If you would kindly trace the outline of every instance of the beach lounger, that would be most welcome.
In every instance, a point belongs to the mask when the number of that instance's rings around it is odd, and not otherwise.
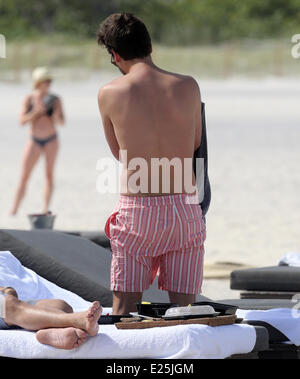
[[[274,336],[278,336],[278,331],[274,328],[268,324],[258,321],[249,322],[251,321],[243,323],[253,325],[257,333],[263,333],[267,332],[269,342],[266,345],[265,336],[264,334],[262,337],[257,337],[258,344],[261,344],[254,348],[252,352],[245,354],[239,354],[233,355],[228,359],[300,359],[300,347],[292,344],[286,343],[286,341],[273,342],[271,341]],[[282,337],[285,339],[285,336]]]
[[[269,346],[268,348],[257,351],[255,355],[251,354],[244,357],[242,356],[237,356],[233,358],[247,358],[268,359],[300,359],[300,346],[290,343],[288,337],[278,329],[269,323],[259,319],[255,320],[244,320],[243,323],[245,324],[264,327],[268,331]],[[289,299],[261,299],[247,298],[245,299],[228,299],[216,300],[219,302],[236,306],[241,310],[253,310],[264,311],[278,309],[290,309],[295,307],[295,302],[293,302]],[[299,322],[300,324],[300,317]]]
[[[29,358],[112,358],[132,359],[147,358],[224,358],[241,353],[246,354],[266,347],[268,342],[267,331],[264,327],[254,327],[250,325],[234,324],[230,325],[212,327],[205,325],[182,325],[140,330],[119,330],[112,325],[101,325],[98,336],[91,338],[79,348],[71,351],[55,349],[37,342],[34,333],[23,329],[13,330],[0,330],[0,357]],[[86,309],[88,303],[76,295],[44,279],[32,271],[22,266],[18,260],[9,252],[0,252],[0,277],[2,281],[15,288],[19,294],[20,298],[25,300],[32,295],[35,299],[48,298],[58,298],[63,299],[69,303],[75,311]],[[104,313],[111,312],[111,308],[105,308]]]
[[[231,273],[230,282],[230,288],[242,291],[240,295],[243,298],[253,298],[257,299],[259,298],[268,299],[272,298],[276,299],[291,299],[296,294],[300,292],[300,267],[280,266],[270,266],[272,267],[252,268],[250,269],[236,270]]]
[[[111,306],[111,294],[109,290],[109,275],[110,255],[109,251],[81,237],[50,231],[22,231],[0,230],[0,250],[10,250],[26,267],[30,268],[46,279],[90,301],[97,299],[105,306]],[[298,353],[298,348],[291,345],[286,346],[286,338],[271,327],[268,328],[258,320],[251,320],[252,325],[257,326],[256,347],[247,358],[254,358],[259,352],[267,357],[270,351],[283,356],[293,355],[294,358]],[[226,300],[222,299],[217,301],[238,306],[241,309],[252,309],[265,310],[275,308],[290,308],[294,305],[290,300],[284,299],[232,299]],[[168,300],[166,291],[159,291],[152,286],[148,293],[146,300],[164,302]],[[197,300],[211,300],[203,296],[198,296]],[[106,279],[101,278],[103,269],[106,274]],[[271,350],[265,344],[270,342]],[[269,339],[269,334],[273,332]],[[264,333],[261,328],[265,329]]]
[[[252,325],[256,327],[264,327],[268,331],[269,341],[269,345],[267,349],[260,349],[257,353],[257,359],[300,359],[300,347],[290,342],[286,335],[273,326],[269,323],[259,320],[244,320],[243,323],[244,324]]]

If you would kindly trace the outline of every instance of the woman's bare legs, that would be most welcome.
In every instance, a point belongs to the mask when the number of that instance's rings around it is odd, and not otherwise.
[[[50,345],[57,348],[64,349],[71,349],[76,348],[86,341],[87,333],[81,329],[72,327],[66,328],[60,328],[56,329],[52,328],[41,330],[36,333],[36,338],[40,343]],[[64,301],[56,299],[48,299],[44,300],[36,301],[35,307],[42,309],[47,309],[51,308],[51,311],[59,313],[72,313],[73,311],[72,307]],[[3,292],[6,296],[10,295],[17,299],[18,297],[17,293],[14,288],[8,287],[0,287],[0,292]],[[4,319],[9,323],[10,318],[8,317]]]
[[[27,142],[23,155],[22,162],[21,176],[19,184],[16,193],[14,201],[13,206],[10,212],[11,215],[15,215],[17,212],[20,204],[25,194],[26,186],[31,173],[39,158],[41,154],[41,148],[33,141],[30,138]]]
[[[66,328],[54,328],[42,329],[36,332],[36,338],[40,343],[67,350],[76,348],[85,342],[87,337],[87,333],[81,329],[72,327]],[[73,309],[69,304],[62,300],[56,299],[44,299],[36,302],[35,307],[46,310],[52,309],[50,310],[57,313],[73,313]]]
[[[46,164],[46,183],[45,187],[44,198],[43,213],[47,213],[49,209],[49,206],[51,199],[53,191],[54,183],[54,169],[57,156],[59,148],[59,143],[57,139],[55,139],[45,145],[43,151],[44,149]]]
[[[64,349],[72,349],[81,345],[86,339],[87,333],[92,336],[96,335],[98,331],[98,320],[102,312],[102,308],[98,302],[94,302],[87,311],[74,313],[71,307],[64,301],[55,299],[43,300],[38,301],[34,306],[21,301],[14,295],[11,295],[6,292],[5,305],[5,316],[4,321],[9,325],[16,325],[29,330],[37,330],[36,337],[39,342],[45,344]]]
[[[90,335],[96,335],[98,331],[98,320],[101,314],[102,309],[99,302],[94,302],[88,310],[83,312],[67,313],[59,309],[53,309],[53,306],[47,307],[46,304],[46,299],[42,306],[28,304],[11,295],[6,295],[5,302],[5,317],[4,321],[9,325],[16,325],[29,330],[37,330],[49,328],[62,328],[71,326],[85,330]]]
[[[35,307],[40,308],[38,309],[43,309],[47,310],[51,309],[53,311],[61,313],[61,312],[66,313],[73,313],[73,309],[72,308],[69,304],[62,300],[58,299],[42,299],[44,300],[40,300],[35,303]]]

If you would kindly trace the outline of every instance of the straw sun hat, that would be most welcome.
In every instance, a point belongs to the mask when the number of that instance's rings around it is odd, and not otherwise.
[[[41,82],[49,80],[53,80],[53,78],[48,68],[46,67],[38,67],[33,71],[32,76],[33,87],[36,88]]]

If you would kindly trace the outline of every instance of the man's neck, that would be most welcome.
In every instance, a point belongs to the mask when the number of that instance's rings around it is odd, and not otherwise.
[[[130,63],[128,66],[127,73],[134,73],[144,69],[150,68],[151,69],[156,69],[157,67],[153,62],[151,56],[141,59],[136,59],[131,62]]]

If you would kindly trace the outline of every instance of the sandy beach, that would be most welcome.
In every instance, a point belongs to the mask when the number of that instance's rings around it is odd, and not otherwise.
[[[212,188],[212,202],[207,218],[206,262],[227,261],[242,263],[254,266],[275,265],[282,255],[290,251],[300,251],[300,199],[299,195],[300,181],[300,152],[299,148],[300,134],[299,80],[270,78],[256,80],[234,79],[215,81],[198,78],[203,100],[206,104],[207,129],[209,149],[209,172]],[[97,92],[100,86],[113,78],[113,74],[99,71],[83,81],[56,81],[52,91],[62,97],[68,125],[58,129],[61,147],[56,169],[56,189],[51,208],[57,215],[55,230],[103,230],[105,221],[118,200],[118,194],[99,194],[96,189],[97,176],[96,163],[99,158],[111,155],[105,140],[97,107]],[[43,159],[36,168],[29,183],[26,197],[17,216],[11,219],[8,214],[20,172],[21,155],[29,128],[18,126],[18,112],[23,96],[30,91],[30,81],[19,84],[1,83],[0,90],[1,101],[0,132],[1,147],[0,152],[1,169],[0,200],[0,228],[30,229],[26,214],[40,211],[42,203],[43,177]]]

